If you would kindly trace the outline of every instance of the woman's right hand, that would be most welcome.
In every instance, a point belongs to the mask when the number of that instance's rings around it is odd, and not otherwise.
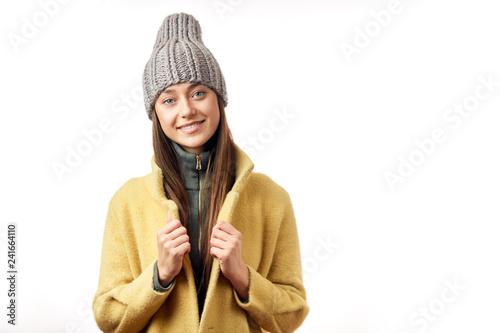
[[[187,230],[178,219],[171,221],[171,212],[168,211],[167,223],[166,226],[159,230],[157,236],[158,251],[159,255],[157,264],[158,268],[158,276],[160,284],[165,287],[178,275],[182,267],[183,258],[190,250],[189,236],[187,234]]]

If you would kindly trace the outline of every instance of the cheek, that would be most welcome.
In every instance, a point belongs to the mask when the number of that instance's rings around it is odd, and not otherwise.
[[[215,130],[218,126],[220,121],[220,113],[217,102],[210,108],[210,112],[208,114],[210,118],[210,121],[212,129],[215,131]]]
[[[175,117],[165,112],[161,112],[158,116],[161,126],[165,134],[175,132]]]
[[[218,126],[220,121],[220,115],[218,109],[217,112],[214,113],[213,118],[213,125],[215,128],[215,130]]]

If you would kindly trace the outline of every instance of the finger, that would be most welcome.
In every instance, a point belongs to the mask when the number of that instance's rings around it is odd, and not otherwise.
[[[189,243],[189,236],[187,235],[182,235],[176,238],[177,239],[172,240],[172,244],[171,242],[173,248],[176,248],[184,244],[185,243]]]
[[[213,230],[211,239],[219,239],[224,241],[228,241],[229,240],[231,236],[228,233],[224,231],[219,229],[214,229],[216,230]]]
[[[166,233],[170,233],[175,230],[183,227],[181,221],[177,219],[170,221],[166,226],[165,231],[166,229]]]
[[[185,227],[181,226],[176,229],[173,230],[169,233],[167,235],[170,240],[174,240],[179,237],[183,235],[187,235],[187,230]]]
[[[169,221],[170,223],[172,219],[171,216],[171,212],[169,209],[167,216],[167,224]]]
[[[220,230],[221,230],[231,235],[233,235],[237,233],[238,232],[230,223],[221,220],[221,221],[218,222],[214,228]]]
[[[159,242],[163,243],[163,244],[169,241],[173,241],[179,237],[183,235],[187,235],[187,231],[185,227],[180,226],[179,228],[175,229],[169,233],[159,234]]]
[[[210,252],[211,255],[217,258],[220,258],[223,254],[223,250],[220,249],[215,247],[211,247]]]
[[[182,225],[178,219],[171,221],[166,225],[159,230],[158,233],[158,238],[160,235],[167,234],[178,228],[182,227]]]
[[[214,229],[221,229],[221,231],[224,227],[224,225],[228,222],[226,222],[222,220],[221,220],[219,221],[218,221],[214,227]]]
[[[211,246],[214,247],[221,249],[225,249],[227,244],[225,241],[219,239],[213,238],[212,238],[210,242]]]
[[[191,246],[189,242],[188,242],[186,243],[185,243],[176,248],[178,251],[184,255],[188,254],[190,252]]]

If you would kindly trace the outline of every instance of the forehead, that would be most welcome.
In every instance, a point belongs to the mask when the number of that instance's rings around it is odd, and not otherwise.
[[[202,84],[194,82],[188,83],[184,82],[182,83],[178,83],[167,87],[161,92],[164,93],[170,93],[179,92],[187,90],[190,90],[199,86],[203,86]]]

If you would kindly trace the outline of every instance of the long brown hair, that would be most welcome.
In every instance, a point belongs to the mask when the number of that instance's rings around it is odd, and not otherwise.
[[[210,244],[211,232],[217,221],[218,215],[227,194],[234,184],[235,170],[235,148],[231,133],[227,122],[223,100],[218,96],[220,119],[218,127],[212,138],[208,141],[208,146],[215,146],[209,157],[205,179],[209,179],[211,183],[207,196],[205,223],[201,236],[200,249],[200,261],[203,272],[199,287],[207,291],[213,259],[210,253]],[[189,217],[189,201],[184,185],[178,157],[171,142],[163,132],[156,111],[153,110],[152,122],[153,146],[156,162],[162,171],[164,189],[167,198],[172,200],[178,205],[181,224],[188,229]],[[200,197],[204,199],[206,181]]]

